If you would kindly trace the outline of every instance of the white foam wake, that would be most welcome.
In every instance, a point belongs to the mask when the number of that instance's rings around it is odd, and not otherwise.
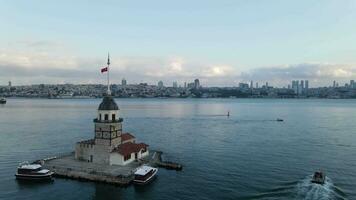
[[[337,196],[338,196],[334,190],[334,186],[331,179],[327,177],[325,182],[323,185],[319,184],[311,183],[312,175],[307,177],[298,183],[297,188],[297,199],[312,200],[323,200],[338,199]]]

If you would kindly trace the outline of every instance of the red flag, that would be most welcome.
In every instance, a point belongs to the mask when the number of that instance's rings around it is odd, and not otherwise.
[[[105,67],[101,69],[101,73],[107,72],[108,71],[108,67]]]

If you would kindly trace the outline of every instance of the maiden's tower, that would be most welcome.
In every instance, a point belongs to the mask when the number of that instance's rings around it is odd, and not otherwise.
[[[135,138],[132,134],[123,132],[123,118],[120,118],[119,112],[119,108],[114,99],[111,95],[109,79],[109,73],[110,59],[108,55],[107,67],[101,69],[102,73],[107,73],[108,81],[108,87],[107,92],[104,96],[102,101],[99,106],[97,112],[97,117],[93,120],[94,124],[94,137],[88,140],[77,142],[75,148],[75,159],[87,162],[98,163],[96,164],[119,165],[125,165],[149,155],[148,145],[144,143],[136,143]]]

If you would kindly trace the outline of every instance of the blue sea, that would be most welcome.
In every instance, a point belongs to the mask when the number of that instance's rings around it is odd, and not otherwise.
[[[185,199],[189,200],[204,199],[208,200],[227,199],[356,199],[356,100],[300,99],[115,99],[120,108],[120,117],[124,118],[123,131],[132,133],[138,140],[149,144],[151,149],[163,151],[165,159],[181,163],[184,167],[183,171],[159,170],[157,179],[145,187],[131,186],[124,188],[110,185],[56,178],[52,183],[25,183],[16,181],[14,176],[18,163],[26,160],[30,161],[73,151],[76,141],[92,138],[94,126],[92,122],[101,99],[8,99],[7,105],[0,105],[0,199],[34,199],[38,200],[59,199],[71,199],[75,200],[86,199],[147,199],[164,200]],[[311,184],[310,180],[313,172],[320,169],[327,174],[326,184],[322,185]],[[283,118],[284,122],[277,122],[276,118]],[[230,117],[225,116],[230,111]]]

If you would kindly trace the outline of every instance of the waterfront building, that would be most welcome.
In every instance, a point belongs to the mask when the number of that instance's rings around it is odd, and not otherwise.
[[[253,89],[253,81],[251,79],[250,85],[250,89]]]
[[[356,88],[355,81],[354,80],[350,80],[350,88]]]

